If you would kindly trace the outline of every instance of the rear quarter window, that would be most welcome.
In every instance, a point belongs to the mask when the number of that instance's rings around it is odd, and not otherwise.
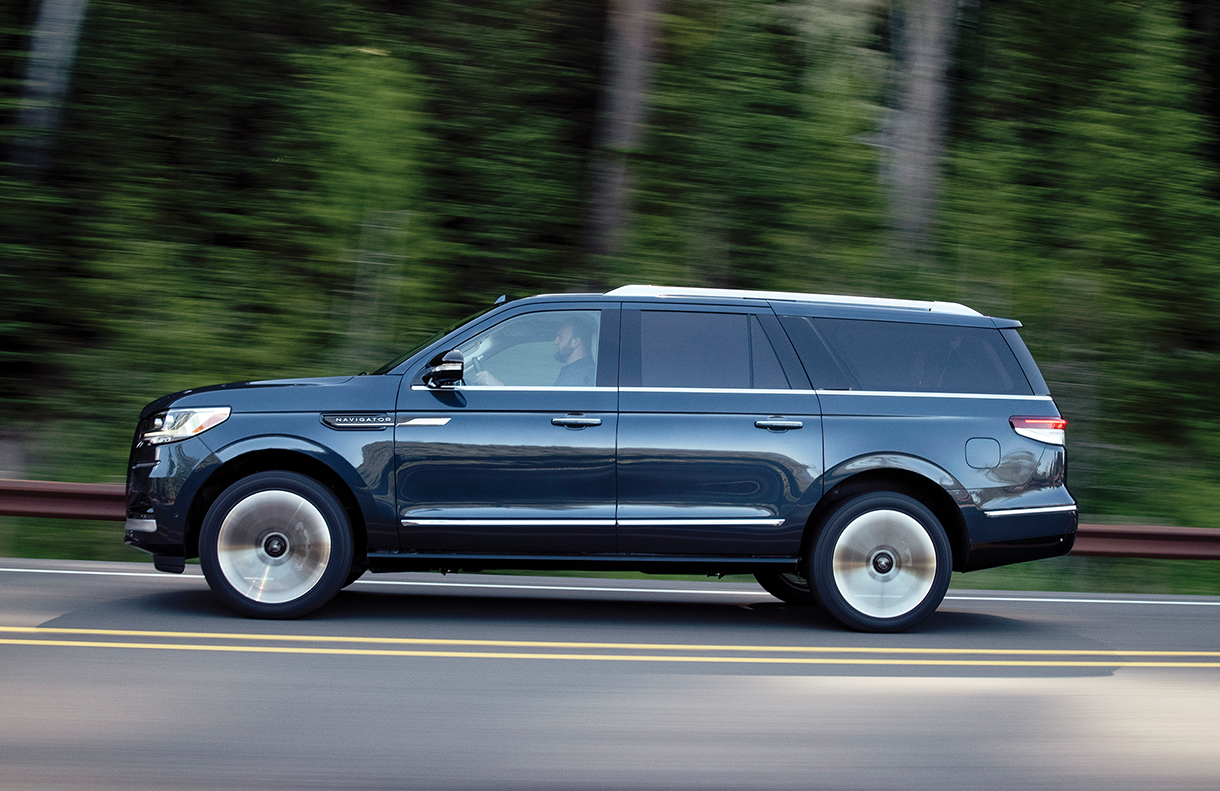
[[[994,328],[862,320],[788,316],[781,319],[816,388],[892,392],[920,392],[1019,395],[1030,395],[1034,393],[1021,367],[1000,331]]]

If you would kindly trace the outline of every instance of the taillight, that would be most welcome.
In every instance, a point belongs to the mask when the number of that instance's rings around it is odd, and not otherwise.
[[[1010,418],[1010,424],[1017,434],[1046,443],[1064,445],[1067,421],[1062,418],[1014,416]]]

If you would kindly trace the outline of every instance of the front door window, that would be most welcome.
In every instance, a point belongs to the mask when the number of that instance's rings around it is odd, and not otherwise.
[[[548,311],[519,316],[503,322],[460,345],[466,364],[465,387],[511,386],[516,387],[593,387],[596,383],[601,311]]]

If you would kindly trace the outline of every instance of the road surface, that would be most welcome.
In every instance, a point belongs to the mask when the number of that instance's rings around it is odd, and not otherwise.
[[[69,789],[643,789],[1186,789],[1220,789],[1220,598],[952,591],[938,612],[915,631],[895,636],[846,632],[814,608],[788,607],[752,584],[429,574],[367,575],[313,617],[283,623],[234,617],[214,600],[194,565],[182,576],[159,574],[146,565],[0,559],[0,789]]]

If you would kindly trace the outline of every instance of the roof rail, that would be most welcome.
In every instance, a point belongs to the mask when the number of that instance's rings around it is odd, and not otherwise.
[[[978,311],[958,303],[884,298],[865,297],[738,289],[686,287],[666,287],[643,285],[627,285],[606,292],[604,296],[617,297],[688,297],[752,299],[852,305],[926,311],[964,315],[982,315]]]

